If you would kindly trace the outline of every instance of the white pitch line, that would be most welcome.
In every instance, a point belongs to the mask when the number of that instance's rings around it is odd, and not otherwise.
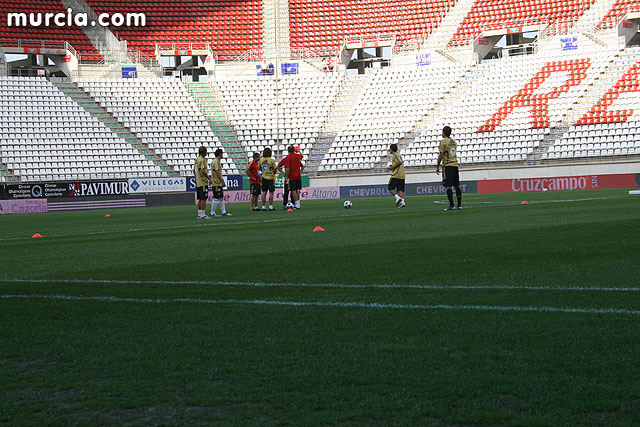
[[[485,311],[524,312],[576,313],[581,314],[609,314],[640,315],[640,310],[632,310],[612,308],[603,309],[589,308],[518,306],[461,305],[425,305],[352,302],[291,301],[263,300],[241,300],[231,299],[223,300],[184,298],[166,299],[149,299],[127,298],[108,296],[97,296],[91,297],[67,295],[0,295],[0,299],[34,299],[80,301],[121,302],[155,304],[189,303],[204,304],[229,304],[307,307],[355,308],[376,309],[417,310],[451,310],[462,311],[466,310]]]
[[[586,291],[609,292],[640,292],[640,287],[597,287],[547,286],[505,285],[424,285],[396,284],[350,284],[328,283],[323,284],[315,283],[280,283],[220,281],[171,281],[149,280],[127,280],[67,279],[13,279],[1,278],[0,283],[9,284],[13,283],[42,284],[52,283],[61,284],[111,284],[134,285],[185,285],[259,287],[327,288],[362,289],[376,288],[381,289],[413,289],[436,290],[517,290],[540,291],[573,291],[582,292]]]

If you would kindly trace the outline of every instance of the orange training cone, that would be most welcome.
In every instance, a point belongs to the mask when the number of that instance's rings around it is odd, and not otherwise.
[[[36,233],[31,237],[34,238],[41,238],[44,236],[40,235],[42,234]]]
[[[526,201],[522,201],[522,203],[520,204],[524,205],[528,205],[528,202]]]
[[[294,210],[292,209],[287,209],[288,212],[292,212]]]
[[[105,216],[106,218],[110,218],[112,216],[110,214],[106,214]]]
[[[314,232],[321,231],[325,231],[322,227],[318,226],[312,231]]]

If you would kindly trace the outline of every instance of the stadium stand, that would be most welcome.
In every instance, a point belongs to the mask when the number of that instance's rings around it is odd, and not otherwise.
[[[436,153],[443,126],[450,125],[454,130],[454,135],[465,147],[459,156],[464,164],[494,162],[525,162],[528,156],[538,149],[554,127],[561,125],[574,114],[573,107],[578,104],[586,89],[605,69],[613,54],[604,48],[599,52],[595,51],[588,57],[581,55],[534,55],[509,58],[478,65],[471,70],[470,77],[471,84],[446,106],[437,118],[418,128],[418,134],[412,146],[429,153]],[[426,165],[435,165],[435,157],[431,155]]]
[[[472,7],[451,40],[449,45],[468,45],[485,30],[515,28],[520,29],[525,26],[552,24],[558,22],[563,22],[569,26],[577,19],[593,4],[594,0],[572,0],[567,2],[556,0],[527,0],[515,2],[510,2],[490,0],[477,0]]]
[[[636,155],[640,153],[640,118],[634,112],[640,111],[640,100],[638,96],[640,89],[640,48],[631,48],[621,53],[607,70],[599,91],[606,90],[593,106],[563,133],[561,139],[546,153],[545,158],[550,159],[585,158]]]
[[[153,79],[132,81],[111,79],[79,79],[78,84],[94,98],[96,102],[102,106],[134,133],[146,144],[162,157],[164,161],[182,175],[191,175],[195,153],[200,145],[206,146],[211,153],[217,147],[219,142],[202,113],[182,82]],[[234,162],[225,162],[226,173],[238,173]]]
[[[603,18],[601,22],[598,24],[598,28],[601,29],[610,28],[616,25],[621,17],[622,17],[628,12],[636,12],[640,11],[640,4],[638,4],[637,0],[618,0],[613,3],[611,8]]]
[[[162,176],[162,171],[124,140],[118,137],[96,118],[88,113],[44,78],[0,77],[1,96],[0,107],[0,117],[3,131],[0,137],[1,157],[13,174],[25,181],[56,181],[61,180],[122,178],[140,176]]]
[[[246,51],[261,48],[262,38],[262,0],[244,0],[240,1],[222,0],[213,0],[193,2],[177,2],[169,0],[112,0],[108,1],[96,0],[87,1],[97,13],[138,13],[145,11],[147,25],[144,27],[110,27],[116,36],[123,40],[127,40],[129,49],[141,51],[144,55],[155,56],[156,43],[178,44],[183,45],[191,43],[208,43],[220,60],[231,60]]]
[[[21,39],[26,47],[37,47],[40,42],[68,42],[85,61],[99,61],[103,58],[93,45],[82,28],[74,26],[68,27],[46,26],[42,25],[37,27],[29,26],[25,27],[7,26],[7,14],[12,12],[29,14],[62,13],[66,14],[66,9],[59,0],[30,0],[17,2],[13,0],[0,0],[0,8],[3,12],[0,17],[0,39],[17,41]]]
[[[456,2],[452,0],[393,0],[389,1],[369,0],[356,1],[350,0],[289,0],[289,8],[291,43],[291,48],[307,48],[317,51],[338,50],[346,38],[379,34],[396,34],[397,44],[403,44],[412,39],[423,39],[427,37]]]
[[[395,70],[391,69],[379,70],[370,75],[352,114],[336,137],[336,143],[330,148],[318,171],[334,171],[360,169],[373,169],[387,153],[389,144],[396,142],[414,127],[416,123],[457,80],[468,68],[469,64],[436,67],[426,70]],[[407,166],[413,166],[419,157],[412,154],[406,158]]]
[[[238,138],[247,153],[261,151],[267,146],[273,149],[276,157],[281,156],[286,152],[286,147],[291,144],[301,146],[303,156],[308,156],[317,139],[330,108],[331,103],[337,92],[342,76],[329,74],[316,77],[296,77],[284,79],[278,83],[274,80],[223,80],[215,82],[215,89],[231,123],[237,131]]]

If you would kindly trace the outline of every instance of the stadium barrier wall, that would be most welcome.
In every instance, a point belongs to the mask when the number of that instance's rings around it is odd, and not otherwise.
[[[89,209],[103,209],[125,207],[170,206],[191,205],[196,202],[195,192],[190,185],[191,177],[154,179],[132,191],[133,180],[57,183],[8,184],[0,186],[0,214],[40,213],[51,211]],[[554,191],[607,188],[623,188],[640,187],[640,172],[615,174],[596,174],[533,177],[515,177],[504,179],[465,180],[461,183],[463,190],[466,194],[540,191],[544,188]],[[369,183],[356,185],[337,185],[321,187],[315,186],[303,188],[301,195],[302,200],[321,200],[375,197],[388,197],[387,183],[388,176],[369,176]],[[445,195],[445,190],[440,181],[422,182],[410,182],[421,175],[408,175],[405,194],[409,196],[432,195]],[[225,203],[248,203],[250,199],[249,190],[225,190]],[[283,189],[276,189],[274,200],[280,203],[283,199]],[[363,177],[332,178],[333,180],[352,182]],[[235,185],[243,188],[243,181],[239,176]],[[168,192],[179,184],[180,191]],[[369,184],[376,179],[385,183]],[[150,189],[145,193],[140,192],[141,188]],[[430,174],[436,178],[442,178],[434,174]]]
[[[524,178],[544,178],[574,176],[599,175],[632,174],[640,173],[640,162],[619,162],[612,164],[595,164],[524,167],[507,167],[479,169],[468,169],[462,164],[460,168],[460,178],[464,181],[477,181]],[[383,184],[387,184],[389,179],[389,173],[372,175],[353,175],[338,177],[320,177],[311,179],[311,187],[356,186]],[[440,182],[443,176],[435,174],[435,166],[428,172],[407,172],[407,183],[421,183]]]

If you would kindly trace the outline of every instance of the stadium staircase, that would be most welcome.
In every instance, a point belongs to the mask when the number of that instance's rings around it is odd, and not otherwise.
[[[325,156],[329,148],[334,144],[336,136],[345,122],[349,117],[367,81],[367,75],[346,75],[340,85],[338,93],[331,106],[330,111],[320,133],[316,143],[312,148],[309,160],[308,171],[314,173],[318,171],[318,168]]]
[[[243,146],[238,141],[237,135],[233,127],[229,122],[222,107],[219,104],[215,92],[209,83],[203,82],[185,83],[185,85],[191,95],[196,101],[201,111],[207,120],[210,127],[222,144],[230,159],[231,158],[239,171],[244,171],[247,165],[248,158]]]
[[[264,54],[264,60],[267,62],[274,62],[278,59],[288,59],[290,55],[291,49],[289,23],[289,0],[262,0],[262,47]]]
[[[74,83],[67,83],[60,82],[52,84],[91,115],[95,117],[119,137],[123,139],[134,147],[146,159],[153,162],[157,166],[168,176],[179,176],[179,173],[170,166],[151,148],[146,144],[142,143],[140,139],[129,129],[117,121],[115,117],[105,109],[100,106],[92,97]]]
[[[453,37],[457,29],[463,21],[465,17],[470,10],[474,3],[474,0],[458,0],[446,15],[440,23],[429,36],[422,45],[421,50],[435,52],[450,60],[455,60],[455,53],[452,53],[452,48],[447,48],[448,43]]]
[[[18,182],[19,180],[14,176],[13,171],[10,171],[0,157],[0,182],[5,182],[9,183]]]
[[[549,133],[545,135],[539,146],[531,153],[527,157],[526,165],[530,166],[534,166],[539,164],[541,160],[547,159],[550,148],[558,142],[569,129],[573,125],[591,108],[601,96],[607,88],[611,87],[616,80],[618,76],[613,76],[609,71],[609,67],[617,61],[620,57],[621,51],[612,53],[607,63],[602,68],[598,75],[591,82],[585,82],[587,85],[583,96],[575,103],[568,107],[560,123],[553,125]]]

